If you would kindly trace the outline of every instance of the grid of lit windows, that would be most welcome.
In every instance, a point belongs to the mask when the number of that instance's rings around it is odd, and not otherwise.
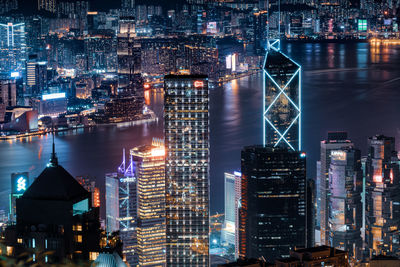
[[[167,266],[209,266],[209,260],[209,101],[208,80],[207,76],[199,75],[166,75],[165,80],[165,100],[164,105],[165,129],[166,165],[166,210],[167,248]]]
[[[131,149],[130,153],[136,166],[138,208],[137,233],[138,248],[137,252],[140,266],[165,266],[166,259],[165,254],[166,231],[165,226],[165,150],[163,145],[158,145],[154,144],[152,145],[142,146]]]

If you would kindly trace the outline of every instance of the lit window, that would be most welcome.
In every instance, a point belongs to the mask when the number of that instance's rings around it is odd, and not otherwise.
[[[22,244],[22,240],[23,242],[22,238],[18,238],[17,241],[17,243]]]
[[[7,246],[7,256],[12,256],[13,252],[13,247],[11,246]]]
[[[99,252],[89,252],[89,259],[94,261],[95,260],[96,260],[99,254]]]
[[[82,243],[82,235],[76,235],[75,238],[75,242]]]

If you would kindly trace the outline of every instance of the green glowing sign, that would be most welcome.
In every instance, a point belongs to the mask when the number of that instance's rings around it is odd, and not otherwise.
[[[358,31],[367,31],[367,20],[365,19],[359,19],[358,22]]]

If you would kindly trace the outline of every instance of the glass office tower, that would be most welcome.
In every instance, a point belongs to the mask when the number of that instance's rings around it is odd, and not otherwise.
[[[119,181],[117,173],[108,173],[105,177],[105,187],[106,195],[105,193],[106,209],[106,232],[110,234],[114,232],[119,230]]]
[[[279,48],[279,40],[276,40],[273,44],[269,45],[265,59],[263,68],[264,74],[264,82],[263,117],[263,127],[264,145],[279,146],[286,147],[292,150],[301,151],[301,66],[284,54]]]
[[[166,75],[164,81],[165,98],[164,105],[165,131],[166,166],[166,196],[167,262],[167,266],[209,266],[209,101],[208,78],[203,75]]]
[[[366,234],[366,241],[370,256],[385,255],[398,256],[399,252],[399,232],[400,214],[399,169],[397,153],[395,150],[395,138],[383,136],[375,136],[368,139],[368,157],[366,163]]]
[[[165,151],[164,146],[155,144],[137,147],[130,150],[135,166],[137,181],[137,237],[138,247],[137,251],[139,262],[139,266],[165,266],[166,261],[165,254],[166,233],[165,224],[165,160],[164,162]]]
[[[346,148],[338,150],[331,151],[331,160],[329,172],[329,186],[330,190],[329,205],[329,238],[331,246],[349,252],[349,257],[353,260],[361,260],[362,238],[361,239],[362,217],[362,208],[361,195],[363,183],[363,175],[361,165],[361,154],[360,150],[353,148]]]
[[[306,247],[306,238],[308,233],[307,224],[307,211],[306,202],[307,198],[306,179],[306,157],[305,153],[291,150],[287,148],[255,146],[244,147],[241,153],[241,169],[242,173],[241,182],[241,204],[239,216],[239,257],[256,258],[264,257],[267,261],[272,262],[277,258],[290,256],[289,252],[294,249]]]
[[[317,178],[316,182],[317,192],[317,224],[316,228],[320,228],[320,245],[329,245],[329,198],[330,194],[329,181],[329,171],[331,160],[331,155],[332,151],[354,146],[352,142],[347,139],[347,132],[329,132],[327,140],[321,141],[320,152],[320,160],[317,164]]]
[[[241,195],[241,173],[236,171],[232,173],[224,173],[224,213],[225,215],[223,228],[221,232],[221,238],[222,242],[228,245],[233,245],[235,248],[235,254],[238,247],[237,229],[238,223],[238,206],[240,201]]]
[[[0,66],[0,72],[21,72],[24,67],[26,58],[26,42],[25,23],[17,23],[15,24],[10,22],[6,24],[0,24],[0,59],[1,57]]]

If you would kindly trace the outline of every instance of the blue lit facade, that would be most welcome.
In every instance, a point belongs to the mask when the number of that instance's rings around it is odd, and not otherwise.
[[[286,55],[280,51],[280,44],[279,40],[269,41],[263,69],[264,73],[263,106],[263,144],[275,147],[279,146],[289,148],[290,150],[301,151],[301,66]]]
[[[0,24],[0,59],[1,57],[0,66],[0,71],[5,72],[11,72],[20,71],[24,68],[26,57],[26,40],[25,23],[19,23],[15,24],[10,22],[6,24]]]

